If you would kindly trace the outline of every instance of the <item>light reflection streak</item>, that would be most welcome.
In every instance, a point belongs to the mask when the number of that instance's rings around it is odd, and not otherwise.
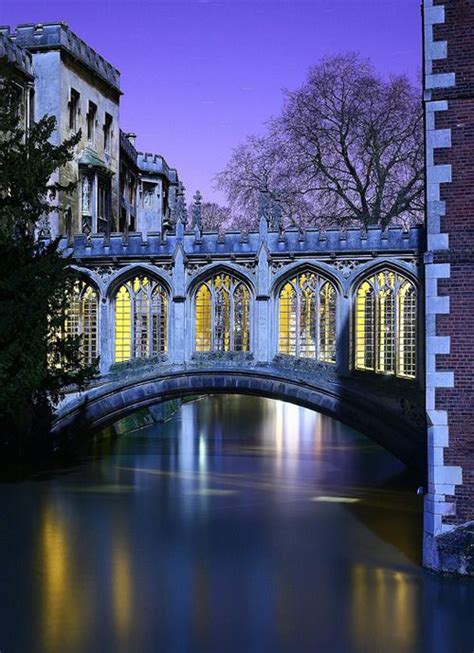
[[[43,580],[41,587],[43,597],[41,602],[42,614],[41,618],[44,649],[50,653],[63,652],[68,646],[70,651],[75,647],[84,631],[88,616],[87,611],[87,604],[73,575],[72,548],[74,539],[71,532],[67,518],[50,498],[45,507],[41,522],[40,545],[39,552],[41,566],[43,570]]]
[[[383,644],[387,642],[387,633],[392,633],[397,643],[397,650],[408,650],[414,639],[414,633],[416,629],[418,588],[413,576],[401,571],[378,567],[371,567],[361,564],[357,564],[352,567],[351,579],[352,597],[351,603],[352,607],[351,624],[353,637],[362,651],[367,641],[371,641],[382,650]]]
[[[129,634],[132,618],[133,594],[132,595],[133,586],[130,565],[130,552],[128,547],[121,534],[121,527],[116,534],[114,546],[112,554],[112,565],[113,573],[112,577],[113,595],[113,605],[114,619],[118,635],[121,640],[125,640]]]
[[[314,496],[316,497],[311,497],[311,501],[315,502],[332,503],[344,503],[348,504],[357,503],[361,500],[359,498],[340,496]]]

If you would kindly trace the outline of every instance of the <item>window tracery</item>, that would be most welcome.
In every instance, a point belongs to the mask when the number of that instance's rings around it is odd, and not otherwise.
[[[408,378],[416,378],[417,300],[417,292],[414,284],[400,273],[384,269],[361,282],[356,293],[355,314],[355,365],[356,369],[396,375]]]
[[[145,358],[167,352],[168,294],[161,284],[146,276],[140,275],[123,283],[115,294],[115,362],[121,362],[136,358]]]
[[[200,352],[247,352],[250,348],[250,292],[246,284],[230,274],[224,273],[219,273],[204,282],[198,287],[195,297],[195,351]]]
[[[98,357],[98,295],[96,290],[92,286],[81,280],[77,280],[74,284],[66,314],[66,334],[71,337],[79,337],[81,351],[84,363],[88,365],[92,365]]]
[[[333,284],[309,269],[297,275],[285,283],[279,294],[279,341],[278,345],[279,353],[305,358],[312,358],[324,362],[336,363],[336,290]]]

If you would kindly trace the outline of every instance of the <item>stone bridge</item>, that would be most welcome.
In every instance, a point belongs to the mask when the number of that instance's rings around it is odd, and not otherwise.
[[[366,434],[390,451],[408,465],[424,471],[426,455],[426,440],[423,427],[422,404],[404,399],[402,387],[384,387],[379,383],[362,382],[349,378],[343,379],[322,366],[317,367],[303,363],[291,364],[280,358],[269,364],[256,363],[251,356],[235,355],[232,360],[219,358],[196,361],[179,365],[152,360],[128,366],[104,376],[85,392],[70,394],[58,409],[53,431],[58,439],[81,430],[95,431],[109,425],[141,408],[174,398],[195,395],[223,393],[250,394],[287,401],[322,412],[341,421]]]
[[[72,395],[60,406],[55,425],[55,436],[75,428],[97,429],[140,407],[178,396],[217,392],[240,392],[280,398],[319,410],[351,425],[376,439],[407,463],[423,468],[426,457],[423,400],[422,308],[420,281],[423,229],[380,228],[336,230],[282,229],[272,208],[263,206],[257,232],[203,232],[199,225],[199,203],[193,207],[197,227],[189,232],[181,221],[160,233],[77,236],[62,244],[77,280],[69,314],[68,331],[81,337],[84,357],[90,363],[99,356],[101,377],[81,396]]]

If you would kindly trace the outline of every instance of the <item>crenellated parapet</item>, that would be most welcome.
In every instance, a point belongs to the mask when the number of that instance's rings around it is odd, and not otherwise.
[[[0,27],[0,63],[2,62],[11,65],[23,75],[31,80],[33,79],[32,62],[30,53],[18,46],[10,39],[8,37],[9,28]]]
[[[423,249],[423,227],[415,226],[406,231],[393,226],[385,231],[377,227],[369,227],[367,231],[356,229],[339,230],[334,228],[323,231],[315,229],[306,229],[302,231],[291,229],[280,231],[268,230],[264,235],[259,231],[227,231],[221,235],[214,231],[185,231],[182,235],[177,231],[161,233],[148,232],[146,240],[141,233],[129,233],[126,237],[121,233],[113,233],[109,236],[98,234],[87,237],[82,234],[76,235],[70,245],[64,241],[62,245],[66,253],[84,261],[98,259],[134,260],[146,258],[172,257],[179,244],[187,257],[201,257],[218,260],[229,257],[256,257],[263,243],[271,257],[277,260],[283,257],[314,257],[333,258],[337,256],[353,254],[368,257],[398,254],[404,256],[417,256]]]
[[[19,24],[13,32],[8,26],[0,27],[0,33],[16,45],[34,52],[45,50],[59,49],[65,52],[88,68],[116,91],[120,92],[120,72],[108,62],[92,48],[70,30],[69,26],[63,22],[56,23],[32,24]]]
[[[138,152],[137,161],[138,168],[145,174],[164,176],[171,183],[178,183],[178,177],[176,169],[169,167],[163,156],[157,154]]]

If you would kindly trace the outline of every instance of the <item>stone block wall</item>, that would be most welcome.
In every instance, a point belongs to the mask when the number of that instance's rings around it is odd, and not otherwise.
[[[426,534],[425,563],[435,568],[440,566],[436,537],[474,518],[474,99],[474,4],[468,0],[425,0],[424,7],[427,194],[426,315],[427,410],[429,421],[429,491],[425,507],[425,530]]]

